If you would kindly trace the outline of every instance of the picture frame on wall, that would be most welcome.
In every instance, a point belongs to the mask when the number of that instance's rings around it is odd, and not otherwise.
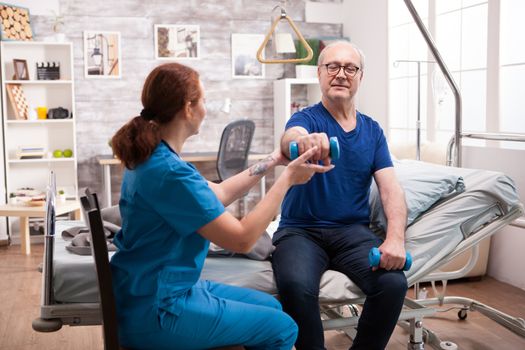
[[[154,28],[155,54],[155,59],[162,60],[191,59],[200,59],[200,27],[197,25],[171,24],[156,24]]]
[[[264,39],[264,35],[260,34],[232,34],[231,40],[232,60],[232,77],[235,79],[261,79],[265,77],[265,66],[260,62],[256,58],[258,48]]]
[[[30,14],[28,8],[16,6],[10,4],[0,3],[0,40],[5,41],[33,41],[33,33],[30,22]]]
[[[84,69],[86,78],[102,78],[117,79],[121,78],[121,63],[122,65],[120,32],[96,31],[84,31]]]
[[[28,68],[27,61],[22,59],[13,59],[14,74],[13,79],[16,80],[29,80],[29,73]]]

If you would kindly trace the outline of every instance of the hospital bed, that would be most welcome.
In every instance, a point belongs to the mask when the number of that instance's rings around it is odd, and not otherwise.
[[[444,280],[455,277],[465,271],[441,272],[435,270],[467,249],[476,249],[478,243],[522,215],[524,211],[511,178],[496,172],[439,166],[428,163],[404,160],[396,162],[396,172],[409,178],[400,180],[410,198],[416,187],[420,186],[422,192],[432,192],[431,183],[427,179],[441,173],[461,177],[465,186],[456,187],[445,195],[438,195],[439,199],[427,210],[413,219],[406,232],[406,249],[412,253],[413,266],[406,274],[410,286],[423,281]],[[84,224],[77,221],[55,221],[51,218],[51,224],[46,225],[42,297],[40,317],[34,320],[33,328],[38,331],[56,331],[64,325],[77,326],[101,324],[96,276],[92,257],[72,254],[65,248],[68,243],[61,238],[61,230]],[[399,322],[410,331],[409,349],[424,349],[424,342],[438,349],[450,349],[451,343],[442,341],[433,333],[422,326],[423,318],[434,314],[438,311],[432,305],[450,301],[460,305],[461,316],[468,310],[477,310],[505,326],[525,338],[525,322],[469,299],[442,297],[436,299],[420,300],[407,298]],[[359,315],[358,305],[364,303],[364,295],[354,283],[342,274],[335,271],[326,271],[321,280],[320,300],[324,329],[329,330],[342,330],[353,338]],[[270,261],[251,260],[238,256],[224,257],[207,257],[201,278],[251,288],[277,295]],[[275,230],[276,223],[271,223],[268,232]]]

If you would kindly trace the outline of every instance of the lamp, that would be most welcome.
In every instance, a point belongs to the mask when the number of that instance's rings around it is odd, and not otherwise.
[[[95,47],[91,56],[92,57],[95,64],[95,65],[100,66],[101,66],[102,62],[102,58],[103,56],[101,52],[100,53],[100,48],[96,47]]]
[[[275,41],[275,49],[276,53],[295,53],[296,51],[293,39],[291,33],[275,33],[274,37]]]
[[[196,57],[197,55],[197,44],[194,39],[191,33],[185,36],[185,43],[188,54],[188,57]]]

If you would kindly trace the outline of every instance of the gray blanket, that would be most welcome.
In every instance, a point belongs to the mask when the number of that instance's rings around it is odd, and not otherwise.
[[[62,233],[62,238],[70,243],[65,248],[70,252],[79,255],[91,255],[91,248],[89,227],[83,226],[75,226],[64,230]],[[112,243],[114,235],[121,229],[121,218],[118,206],[114,206],[108,208],[102,209],[101,212],[106,240],[108,244],[108,251],[116,251],[116,246]],[[269,258],[274,249],[271,238],[266,231],[259,239],[254,246],[251,251],[245,254],[238,254],[253,260],[265,260]],[[233,256],[237,254],[229,251],[211,243],[208,252],[208,256]]]
[[[62,231],[62,238],[70,243],[65,248],[72,253],[79,255],[91,255],[91,246],[89,228],[85,226],[77,226],[69,228]],[[108,251],[114,251],[117,249],[112,242],[114,236],[121,228],[121,219],[118,206],[113,206],[113,207],[102,209],[101,212],[106,239],[108,246]]]

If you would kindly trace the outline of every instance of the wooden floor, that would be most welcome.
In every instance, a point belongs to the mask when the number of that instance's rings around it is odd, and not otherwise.
[[[39,314],[41,275],[36,269],[42,260],[42,245],[32,245],[32,256],[22,255],[18,246],[0,247],[0,302],[2,303],[0,311],[0,350],[55,350],[60,349],[77,350],[103,350],[101,327],[65,327],[55,333],[39,333],[32,330],[31,323]],[[442,339],[454,342],[463,350],[506,349],[525,349],[525,340],[477,312],[470,312],[466,321],[458,321],[457,311],[451,311],[432,318],[424,318],[424,325],[435,331]],[[525,291],[497,281],[491,278],[485,278],[480,281],[465,281],[449,284],[447,295],[458,295],[473,298],[512,315],[525,318]],[[334,331],[325,332],[327,350],[347,350],[352,343],[344,334]],[[409,336],[401,327],[397,327],[386,349],[398,350],[405,349]]]

